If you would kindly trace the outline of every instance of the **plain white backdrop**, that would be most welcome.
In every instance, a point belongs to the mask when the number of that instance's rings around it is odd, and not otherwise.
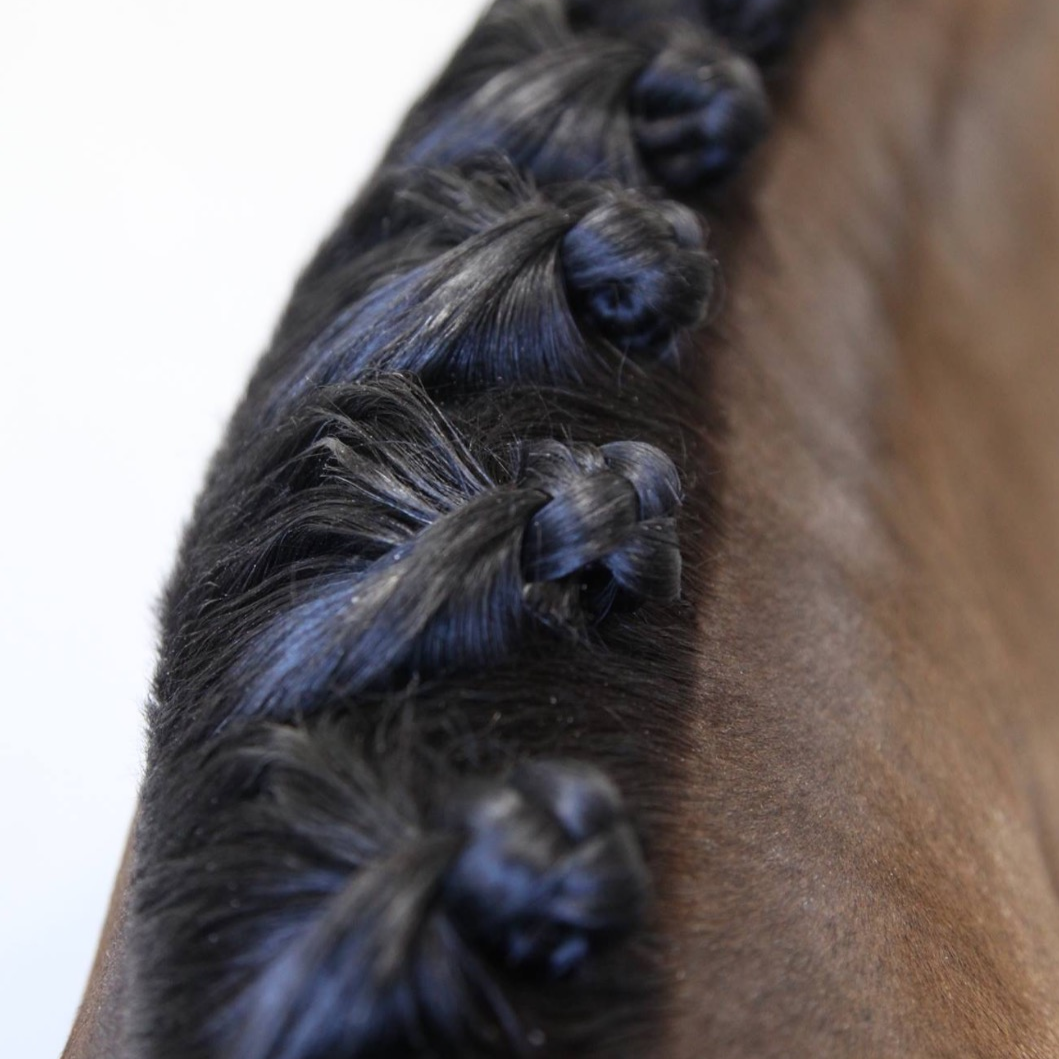
[[[255,358],[261,352],[297,271],[375,161],[408,104],[439,68],[482,6],[482,0],[302,0],[298,4],[219,0],[0,0],[0,550],[2,701],[0,745],[0,1054],[19,1059],[55,1059],[63,1046],[87,975],[133,809],[141,767],[142,712],[154,652],[153,608],[209,456]]]

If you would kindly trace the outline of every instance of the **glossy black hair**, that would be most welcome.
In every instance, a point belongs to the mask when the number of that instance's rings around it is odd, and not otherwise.
[[[313,388],[378,371],[414,373],[430,386],[462,390],[523,383],[603,383],[624,369],[676,358],[679,334],[703,320],[713,291],[714,270],[697,217],[685,206],[607,184],[568,183],[539,192],[503,158],[485,156],[461,170],[420,168],[384,172],[370,194],[330,240],[304,278],[287,316],[275,352],[264,361],[255,382],[268,412],[282,411]]]
[[[387,158],[405,164],[454,164],[473,156],[485,145],[502,152],[539,180],[614,179],[626,185],[658,182],[674,191],[731,176],[767,129],[768,103],[758,69],[700,20],[699,24],[656,18],[650,4],[637,5],[646,16],[633,35],[609,33],[606,5],[571,5],[563,0],[499,0],[484,16],[446,70],[399,131]]]
[[[661,985],[644,836],[666,834],[677,717],[694,678],[694,583],[682,582],[681,545],[702,520],[680,514],[700,454],[695,397],[678,376],[688,333],[705,319],[716,275],[697,216],[650,185],[682,187],[732,174],[764,129],[765,97],[756,67],[721,38],[772,55],[768,26],[796,5],[722,2],[646,15],[631,42],[637,6],[503,0],[490,10],[399,132],[382,168],[306,269],[212,466],[164,600],[132,890],[129,1053],[149,1059],[327,1059],[333,1057],[641,1054],[655,1032]]]
[[[593,444],[544,438],[487,444],[443,414],[415,379],[399,373],[317,390],[279,426],[256,437],[244,453],[238,478],[225,486],[210,539],[187,556],[195,572],[181,598],[181,610],[194,612],[169,638],[167,680],[197,702],[209,702],[218,688],[231,689],[214,721],[254,715],[288,719],[370,690],[487,666],[510,656],[534,626],[553,636],[580,637],[614,607],[626,609],[641,599],[672,600],[679,596],[680,560],[674,515],[682,489],[675,465],[658,447],[637,440]],[[480,401],[460,411],[463,423],[480,408]]]

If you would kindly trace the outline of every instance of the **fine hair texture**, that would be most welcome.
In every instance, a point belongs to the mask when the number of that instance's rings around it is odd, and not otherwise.
[[[731,178],[768,125],[760,60],[774,56],[805,4],[722,1],[664,6],[526,0],[499,0],[399,130],[381,168],[306,269],[210,470],[164,598],[132,888],[131,1055],[148,1059],[317,1059],[384,1056],[605,1055],[651,1041],[661,1003],[650,900],[651,835],[665,833],[670,711],[692,685],[694,614],[680,549],[703,516],[680,511],[701,437],[680,372],[689,333],[707,320],[717,274],[698,215],[666,196]]]

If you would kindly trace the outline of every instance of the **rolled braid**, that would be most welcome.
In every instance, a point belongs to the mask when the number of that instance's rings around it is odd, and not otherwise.
[[[513,203],[527,198],[525,175],[543,183],[605,179],[630,187],[658,181],[683,192],[736,170],[768,127],[768,105],[755,64],[732,54],[703,28],[703,20],[761,62],[781,52],[814,0],[580,0],[502,0],[487,11],[441,77],[414,109],[388,152],[387,163],[349,210],[301,277],[265,365],[290,361],[381,278],[408,272],[503,220]],[[451,175],[436,169],[441,163],[454,169]]]
[[[531,629],[544,627],[561,636],[580,635],[614,606],[678,598],[680,587],[680,558],[674,516],[680,497],[680,481],[672,461],[653,445],[632,441],[595,445],[524,439],[505,452],[476,451],[415,382],[397,374],[319,392],[283,429],[262,436],[243,466],[244,484],[225,491],[212,532],[187,554],[180,614],[171,618],[157,686],[160,700],[204,703],[222,687],[223,715],[289,717],[374,689],[489,666],[510,656]]]
[[[200,748],[176,767],[195,783],[166,782],[188,795],[167,807],[166,827],[140,877],[135,913],[153,928],[137,935],[133,956],[140,970],[133,1034],[158,1059],[306,1059],[322,1056],[525,1054],[528,1031],[525,986],[574,975],[590,957],[636,929],[644,914],[649,879],[639,846],[615,786],[594,766],[563,760],[529,761],[487,776],[463,778],[437,760],[378,738],[366,741],[341,717],[312,727],[259,724]],[[172,968],[215,967],[214,974],[182,977]],[[187,873],[206,850],[209,870]],[[592,988],[574,981],[567,990]]]
[[[757,68],[703,26],[663,24],[656,32],[641,31],[635,38],[576,30],[564,0],[501,0],[488,10],[436,84],[413,109],[386,157],[391,164],[454,164],[486,150],[499,150],[542,183],[580,179],[612,179],[631,187],[659,180],[675,189],[720,180],[736,171],[767,129],[769,106]]]
[[[640,364],[674,359],[683,333],[703,320],[714,288],[715,272],[698,219],[685,207],[607,185],[571,184],[540,194],[503,163],[490,160],[466,172],[419,170],[385,180],[385,193],[392,197],[395,233],[361,257],[340,265],[351,244],[370,244],[373,237],[358,212],[304,280],[305,307],[283,325],[275,354],[263,364],[252,391],[273,418],[312,388],[380,371],[413,372],[432,388],[458,392],[501,384],[574,382],[600,384],[616,380],[630,355]]]

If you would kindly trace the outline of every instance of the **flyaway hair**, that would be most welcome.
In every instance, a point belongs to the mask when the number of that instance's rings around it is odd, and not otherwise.
[[[806,4],[728,0],[663,4],[498,0],[405,121],[374,177],[307,266],[213,464],[165,594],[132,888],[130,1054],[136,1059],[351,1059],[402,1056],[615,1055],[652,1039],[662,1005],[649,872],[666,829],[672,710],[692,681],[695,596],[680,550],[696,524],[682,508],[703,436],[681,369],[717,292],[717,267],[698,214],[668,197],[731,180],[769,125],[762,61],[776,58]]]
[[[324,388],[274,432],[264,433],[246,455],[246,465],[259,469],[227,492],[215,541],[193,556],[198,574],[185,603],[195,614],[174,636],[169,679],[201,701],[225,686],[236,704],[215,721],[238,714],[289,718],[357,693],[466,668],[481,669],[508,656],[532,630],[567,637],[582,635],[614,607],[628,607],[642,599],[673,600],[679,596],[680,560],[674,516],[680,497],[679,476],[670,458],[652,445],[631,440],[595,446],[547,439],[514,442],[507,450],[476,449],[408,376],[387,373],[362,383]]]

